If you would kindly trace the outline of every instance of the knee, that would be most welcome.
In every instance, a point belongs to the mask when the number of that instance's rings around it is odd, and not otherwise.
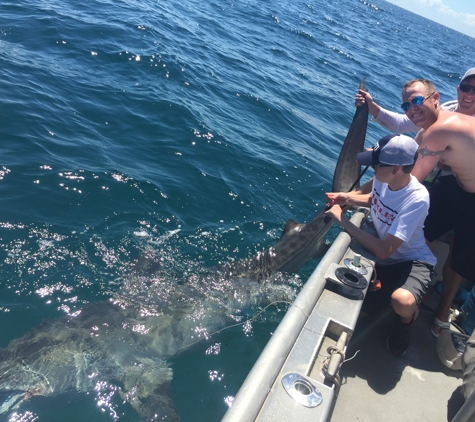
[[[413,294],[407,290],[399,288],[393,293],[391,297],[391,303],[393,308],[396,313],[403,316],[408,315],[412,315],[418,307],[415,298]]]

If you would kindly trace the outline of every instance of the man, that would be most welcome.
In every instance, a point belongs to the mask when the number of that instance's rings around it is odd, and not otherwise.
[[[373,166],[375,173],[371,194],[347,193],[327,193],[327,197],[332,207],[326,212],[364,247],[376,256],[376,271],[382,286],[380,290],[368,292],[363,305],[363,311],[369,313],[383,307],[390,301],[397,316],[396,322],[387,340],[387,347],[394,355],[403,356],[406,352],[409,345],[411,327],[415,319],[418,308],[429,284],[431,272],[436,261],[424,239],[423,226],[429,207],[429,195],[426,188],[410,174],[417,156],[418,144],[409,136],[392,134],[383,138],[378,142],[373,150],[360,153],[356,157],[360,164]],[[360,205],[371,206],[371,216],[379,237],[375,237],[352,224],[344,215],[340,204]]]
[[[436,165],[451,169],[453,174],[442,178],[430,190],[431,207],[424,229],[426,239],[430,242],[452,229],[454,230],[453,247],[450,258],[450,268],[453,272],[452,277],[444,279],[441,302],[436,310],[435,329],[447,328],[451,304],[464,278],[473,279],[473,264],[475,257],[475,118],[459,113],[453,113],[442,109],[439,104],[439,96],[432,82],[422,79],[416,79],[406,83],[403,88],[402,97],[406,115],[413,123],[422,128],[414,140],[420,145],[419,156],[412,173],[419,181],[423,181]],[[463,79],[463,90],[467,91],[466,103],[475,100],[475,69],[470,69]]]
[[[399,133],[418,132],[421,128],[413,123],[405,114],[401,114],[387,110],[377,104],[369,93],[359,90],[355,98],[355,105],[358,107],[366,102],[373,119],[378,123],[384,127],[395,133]],[[470,68],[463,76],[460,83],[457,87],[457,100],[451,100],[440,105],[443,109],[475,117],[475,92],[469,87],[475,85],[475,68]],[[435,178],[441,176],[451,174],[450,170],[443,170],[436,167],[426,180],[429,184]],[[446,279],[452,277],[449,265],[446,263],[443,270],[444,276],[447,271]],[[453,238],[449,237],[449,243],[451,249]]]
[[[377,104],[369,93],[359,90],[358,94],[356,94],[355,105],[360,106],[366,102],[373,119],[380,124],[393,132],[398,133],[416,132],[421,129],[416,125],[404,114],[399,114],[383,108]],[[475,116],[475,92],[470,87],[475,85],[475,67],[468,70],[462,78],[457,90],[457,99],[441,104],[443,109],[460,113],[471,116]]]

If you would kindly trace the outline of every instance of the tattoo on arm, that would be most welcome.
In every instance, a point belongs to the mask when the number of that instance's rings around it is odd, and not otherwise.
[[[432,156],[443,155],[441,154],[445,151],[443,150],[432,151],[426,147],[422,147],[421,149],[420,147],[419,154],[423,157],[428,156]]]

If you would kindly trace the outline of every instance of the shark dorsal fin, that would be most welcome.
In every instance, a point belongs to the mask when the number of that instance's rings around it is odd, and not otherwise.
[[[298,223],[291,219],[290,218],[287,222],[283,232],[280,239],[281,240],[284,238],[295,235],[295,234],[300,232],[302,228],[307,224],[303,223]]]

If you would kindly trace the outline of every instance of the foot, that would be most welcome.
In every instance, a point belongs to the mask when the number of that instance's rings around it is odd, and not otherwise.
[[[432,322],[431,332],[434,337],[437,338],[439,337],[440,333],[443,329],[450,329],[450,323],[448,320],[444,321],[436,317],[435,316],[433,323]]]
[[[417,310],[411,321],[406,324],[401,321],[398,315],[393,328],[386,342],[387,347],[390,352],[394,355],[400,357],[404,356],[409,346],[412,326],[418,314]]]

